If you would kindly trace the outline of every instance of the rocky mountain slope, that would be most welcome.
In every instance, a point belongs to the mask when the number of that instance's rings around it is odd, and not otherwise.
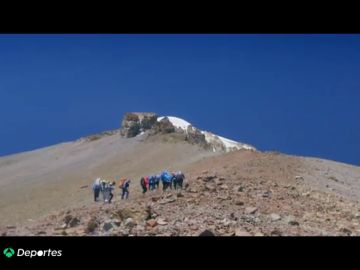
[[[221,236],[251,236],[322,235],[360,235],[360,167],[332,161],[314,158],[290,156],[279,153],[258,151],[253,147],[199,130],[186,121],[175,117],[160,117],[151,113],[131,113],[124,116],[120,129],[86,137],[73,142],[60,144],[30,152],[0,158],[0,235],[130,235],[195,236],[205,231]],[[139,180],[141,176],[157,173],[163,170],[182,170],[186,176],[184,190],[154,191],[142,195]],[[94,179],[100,177],[113,181],[123,176],[132,179],[129,201],[122,201],[117,188],[112,205],[93,201],[91,186]]]
[[[342,181],[347,185],[358,187],[357,180],[360,174],[360,168],[339,163],[335,169],[331,161],[322,160],[322,167],[318,167],[316,163],[312,163],[317,170],[309,171],[308,166],[312,159],[295,157],[276,153],[264,153],[240,150],[223,155],[211,157],[195,162],[186,168],[187,181],[183,190],[156,191],[140,194],[140,187],[137,182],[132,184],[130,199],[122,202],[116,193],[113,204],[105,204],[101,202],[92,202],[91,190],[87,190],[87,204],[80,207],[68,207],[59,212],[54,212],[46,217],[26,224],[0,228],[0,232],[4,235],[122,235],[195,236],[207,230],[218,236],[248,236],[337,235],[351,236],[360,235],[360,215],[359,192],[352,198],[341,193],[337,186]],[[339,182],[334,182],[327,174],[328,168],[334,168],[332,173],[347,175],[342,178],[337,175]],[[330,188],[314,185],[315,178],[327,181]]]
[[[130,139],[122,138],[117,131],[111,135],[91,136],[72,142],[60,144],[30,152],[0,158],[0,225],[31,221],[49,213],[49,211],[59,210],[69,206],[87,204],[92,183],[96,177],[101,177],[113,181],[125,176],[137,181],[142,175],[159,172],[164,169],[174,170],[179,169],[185,169],[187,165],[206,157],[218,154],[206,150],[196,145],[192,145],[174,136],[155,135],[148,139],[142,136]]]

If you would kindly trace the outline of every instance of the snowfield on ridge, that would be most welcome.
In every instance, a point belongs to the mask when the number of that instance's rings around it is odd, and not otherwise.
[[[208,143],[212,144],[216,143],[222,145],[225,152],[229,152],[233,150],[238,150],[242,149],[251,150],[256,150],[256,148],[250,145],[241,143],[230,139],[219,136],[207,131],[199,130],[201,133],[205,135],[205,139]],[[190,123],[183,119],[177,117],[171,116],[166,116],[173,125],[175,127],[182,130],[186,133],[188,128],[191,127],[195,129],[198,129],[195,127]],[[164,116],[160,117],[158,117],[157,121],[160,121],[166,117]],[[213,148],[214,153],[215,152],[215,148]]]

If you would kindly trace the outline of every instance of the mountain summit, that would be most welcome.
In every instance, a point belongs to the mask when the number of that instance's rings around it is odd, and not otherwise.
[[[231,140],[214,134],[210,132],[201,130],[195,127],[190,123],[183,119],[172,116],[159,116],[154,113],[126,113],[122,121],[120,134],[124,137],[129,138],[145,134],[152,135],[159,133],[175,133],[182,134],[185,141],[192,143],[198,144],[214,152],[228,152],[242,149],[256,151],[256,148],[250,145]]]

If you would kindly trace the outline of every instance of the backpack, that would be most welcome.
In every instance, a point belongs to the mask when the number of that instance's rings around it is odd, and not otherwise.
[[[170,172],[165,172],[163,175],[162,180],[163,178],[163,181],[170,183],[173,177],[172,174],[168,173]]]
[[[119,188],[123,188],[124,186],[124,184],[126,180],[126,178],[122,178],[121,180],[120,178],[119,187]]]

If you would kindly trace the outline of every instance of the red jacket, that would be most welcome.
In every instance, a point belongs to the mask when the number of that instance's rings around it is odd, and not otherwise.
[[[144,177],[145,183],[145,184],[148,188],[149,184],[149,177],[147,176]]]

